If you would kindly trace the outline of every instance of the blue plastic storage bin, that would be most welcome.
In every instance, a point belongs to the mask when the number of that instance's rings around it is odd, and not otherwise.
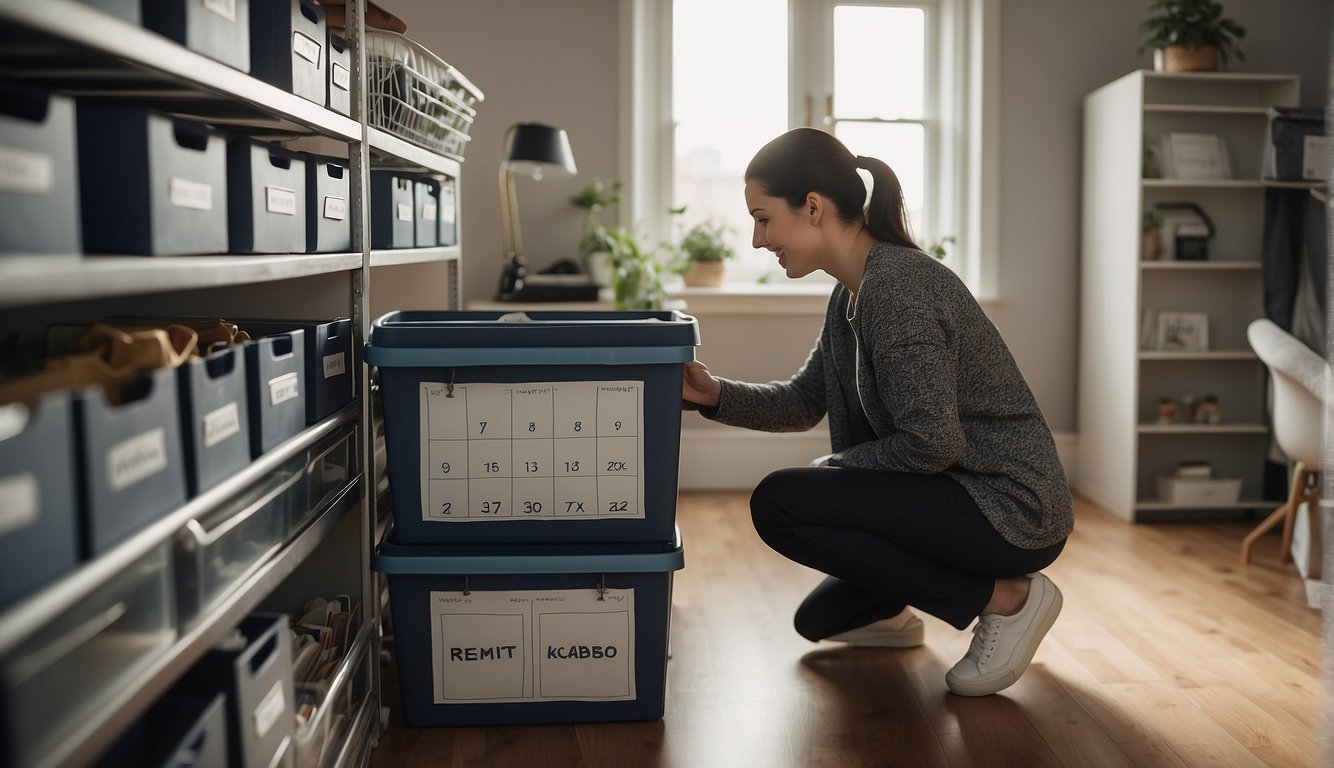
[[[679,456],[682,368],[699,342],[697,320],[680,312],[534,312],[524,315],[528,322],[504,321],[500,312],[394,312],[375,320],[366,350],[365,362],[378,366],[397,541],[404,543],[671,541],[674,524]]]
[[[206,357],[188,360],[178,368],[183,442],[185,448],[188,486],[191,496],[202,493],[246,466],[251,460],[245,355],[243,347],[222,349]]]
[[[301,431],[305,424],[307,389],[308,383],[305,379],[304,331],[299,329],[254,339],[246,346],[247,403],[249,407],[251,455],[256,458]]]
[[[142,0],[143,25],[201,54],[226,64],[243,72],[250,71],[250,29],[248,0],[227,0],[223,2],[198,2],[194,0]]]
[[[307,191],[306,226],[306,252],[338,252],[351,250],[351,231],[348,207],[350,184],[349,166],[347,160],[311,154],[306,157]]]
[[[80,209],[74,103],[70,98],[47,91],[0,81],[0,253],[77,255],[81,249],[79,221]]]
[[[652,720],[663,717],[673,572],[684,567],[684,551],[678,530],[670,542],[620,545],[522,545],[408,546],[382,540],[375,557],[375,570],[387,574],[404,720],[409,726],[452,726]]]

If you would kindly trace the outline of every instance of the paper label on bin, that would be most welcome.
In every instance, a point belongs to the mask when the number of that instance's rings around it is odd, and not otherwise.
[[[396,216],[399,221],[408,222],[413,222],[413,209],[412,205],[405,203],[398,203],[396,209]]]
[[[297,202],[295,190],[269,185],[265,187],[266,211],[270,213],[291,216],[295,216],[297,212]]]
[[[298,31],[294,31],[292,51],[302,58],[310,62],[317,68],[319,67],[322,46],[318,41]]]
[[[497,520],[566,520],[645,519],[644,476],[643,381],[586,381],[453,384],[422,382],[419,389],[420,496],[423,522],[481,522]]]
[[[635,606],[633,589],[587,589],[483,591],[460,592],[431,591],[429,609],[431,630],[434,704],[512,703],[550,701],[620,701],[637,699],[635,671]]]
[[[331,81],[334,86],[342,90],[348,90],[350,85],[350,74],[347,68],[335,62],[331,64]]]
[[[333,196],[325,196],[323,204],[323,217],[328,219],[340,221],[346,219],[346,202],[345,198]]]
[[[48,195],[54,188],[53,161],[49,155],[6,147],[0,147],[0,192],[33,195]]]
[[[168,195],[170,204],[176,207],[198,210],[212,210],[212,187],[208,184],[172,177],[168,183]]]
[[[233,22],[236,20],[235,9],[235,0],[202,0],[202,5],[205,9],[214,13],[221,17]]]
[[[240,423],[239,408],[237,402],[231,402],[204,415],[202,422],[202,428],[203,444],[205,448],[212,448],[240,431]]]
[[[1307,179],[1324,181],[1330,178],[1334,156],[1334,140],[1327,136],[1319,135],[1309,135],[1304,137],[1303,150],[1303,178]]]
[[[165,429],[160,427],[142,433],[122,441],[112,446],[106,455],[106,465],[108,481],[113,492],[119,492],[167,468],[168,460],[165,442]]]
[[[293,399],[299,395],[299,377],[297,372],[291,372],[274,378],[269,381],[270,405],[275,406]]]
[[[30,472],[0,478],[0,536],[6,535],[12,532],[29,526],[37,521],[40,507],[40,492],[36,477]]]
[[[258,739],[263,739],[278,719],[288,713],[283,686],[283,681],[279,680],[273,686],[255,710],[253,714],[254,724],[254,731]]]
[[[440,221],[445,224],[454,224],[456,217],[456,213],[455,192],[453,184],[448,182],[443,185],[441,191],[440,214]]]
[[[340,352],[335,354],[327,355],[323,357],[323,370],[325,379],[332,378],[346,373],[345,354]]]
[[[429,199],[423,203],[422,214],[422,219],[425,221],[436,221],[437,217],[437,205],[435,201]]]

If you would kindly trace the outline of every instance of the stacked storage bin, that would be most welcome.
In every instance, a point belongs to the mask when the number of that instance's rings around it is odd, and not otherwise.
[[[672,571],[683,567],[683,549],[674,521],[679,456],[681,371],[699,343],[696,320],[679,312],[393,312],[374,321],[365,360],[379,369],[394,520],[375,557],[376,569],[388,575],[405,720],[410,726],[644,720],[662,717]]]

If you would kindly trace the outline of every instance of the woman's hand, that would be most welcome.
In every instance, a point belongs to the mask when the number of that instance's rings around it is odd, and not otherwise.
[[[707,366],[697,361],[688,361],[684,363],[683,376],[683,390],[682,397],[685,401],[709,407],[715,407],[719,404],[721,385],[718,379],[709,373]]]

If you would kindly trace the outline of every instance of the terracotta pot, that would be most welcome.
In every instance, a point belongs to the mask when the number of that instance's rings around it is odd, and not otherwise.
[[[683,276],[684,284],[691,287],[718,287],[722,285],[724,276],[724,263],[720,261],[705,262],[701,261],[693,261]]]
[[[1158,260],[1160,253],[1160,234],[1156,231],[1143,233],[1142,238],[1142,260],[1147,261]]]
[[[1169,46],[1164,49],[1158,49],[1155,53],[1155,60],[1156,70],[1168,72],[1207,72],[1218,71],[1218,51],[1216,46],[1203,46],[1197,49],[1193,50],[1180,46]]]

